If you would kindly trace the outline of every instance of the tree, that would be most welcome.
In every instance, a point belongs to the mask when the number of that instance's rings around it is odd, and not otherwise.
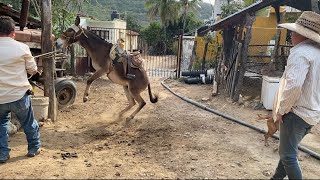
[[[183,25],[182,30],[183,34],[185,31],[185,27],[187,15],[189,10],[192,12],[197,12],[197,11],[200,7],[199,3],[203,1],[201,0],[179,0],[178,2],[181,13],[182,11],[183,21]]]
[[[89,3],[89,0],[56,0],[52,1],[52,16],[53,32],[54,35],[59,35],[68,27],[73,23],[76,16],[76,12],[80,12],[83,3]]]
[[[239,2],[234,1],[232,2],[231,2],[227,4],[222,5],[221,8],[221,18],[224,18],[228,16],[237,12],[243,8],[243,5]]]
[[[154,54],[161,54],[164,50],[166,48],[165,35],[163,32],[163,28],[162,28],[160,23],[158,22],[151,22],[149,26],[141,31],[141,37],[145,40],[148,45],[152,47],[149,53]]]
[[[132,31],[140,32],[142,28],[142,27],[138,21],[135,15],[131,14],[129,14],[126,16],[127,28],[127,29],[134,30]]]
[[[146,10],[147,8],[147,13],[151,19],[153,19],[158,16],[159,16],[161,25],[164,27],[166,27],[168,26],[170,22],[174,22],[177,20],[179,7],[175,0],[146,0],[145,4]]]

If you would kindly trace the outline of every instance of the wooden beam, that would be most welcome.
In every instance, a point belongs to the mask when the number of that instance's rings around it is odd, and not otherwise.
[[[49,97],[49,108],[48,117],[53,121],[55,121],[57,117],[57,102],[55,92],[54,76],[55,72],[55,65],[53,57],[46,57],[42,59],[42,60],[44,67],[44,95],[48,97]],[[53,51],[52,26],[52,17],[51,4],[51,0],[42,0],[41,3],[41,14],[42,30],[41,39],[42,53],[47,53]]]

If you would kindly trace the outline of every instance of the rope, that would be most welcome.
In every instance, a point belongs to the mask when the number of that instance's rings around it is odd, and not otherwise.
[[[62,52],[59,50],[55,50],[57,51],[53,51],[45,53],[35,56],[34,57],[34,58],[38,58],[41,57],[46,56],[51,57],[52,56],[57,52]],[[50,55],[51,56],[49,56],[49,55]]]

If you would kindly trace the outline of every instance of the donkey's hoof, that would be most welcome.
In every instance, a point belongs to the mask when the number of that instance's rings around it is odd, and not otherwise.
[[[126,118],[126,120],[127,122],[133,119],[135,117],[132,116],[130,116]]]
[[[84,103],[88,101],[88,97],[83,97],[83,101]]]

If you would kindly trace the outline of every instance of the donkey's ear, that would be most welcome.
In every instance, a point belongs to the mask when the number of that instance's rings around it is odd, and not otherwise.
[[[81,17],[77,16],[75,21],[75,25],[78,26],[80,23],[80,18]]]

